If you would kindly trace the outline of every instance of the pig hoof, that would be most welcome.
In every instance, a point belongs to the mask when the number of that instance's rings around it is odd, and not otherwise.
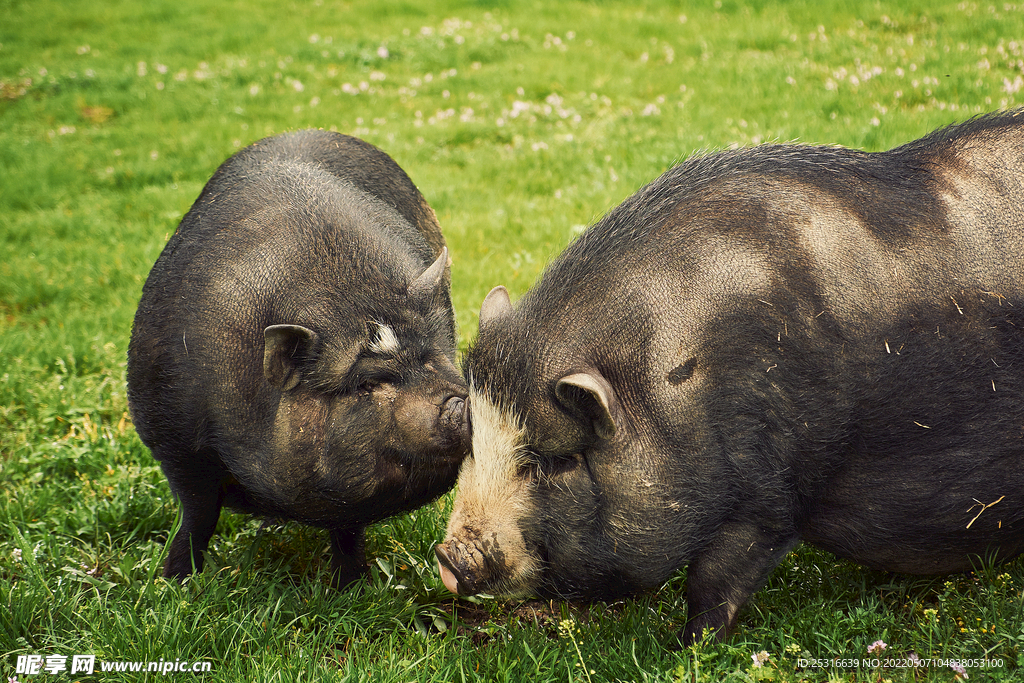
[[[368,571],[368,567],[365,564],[360,566],[356,566],[333,569],[331,577],[331,586],[336,590],[341,591],[353,587],[354,584],[358,584]]]

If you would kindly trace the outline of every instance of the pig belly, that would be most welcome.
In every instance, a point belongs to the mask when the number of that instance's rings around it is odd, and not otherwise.
[[[981,560],[1004,561],[1024,552],[1024,454],[995,457],[957,451],[904,460],[903,467],[871,467],[872,463],[859,460],[856,466],[848,467],[826,485],[825,494],[811,506],[800,536],[805,542],[874,569],[911,574],[945,574],[977,569]]]

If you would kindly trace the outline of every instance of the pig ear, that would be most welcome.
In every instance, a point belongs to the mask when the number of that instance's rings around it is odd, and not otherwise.
[[[602,439],[611,439],[616,433],[615,419],[620,411],[613,389],[604,377],[596,373],[577,373],[561,378],[557,383],[555,389],[556,396],[561,404],[575,414],[588,418],[592,421],[597,436]]]
[[[407,295],[409,299],[429,302],[437,288],[442,283],[444,274],[449,264],[448,252],[446,247],[442,247],[440,255],[429,267],[408,286]]]
[[[479,326],[481,330],[486,326],[498,319],[503,317],[512,311],[511,303],[507,289],[500,285],[493,288],[487,295],[482,303],[479,320]]]
[[[301,376],[296,359],[307,355],[317,340],[317,336],[312,330],[298,325],[281,324],[267,327],[264,331],[265,348],[264,357],[264,374],[270,384],[284,392],[295,388],[301,380]]]

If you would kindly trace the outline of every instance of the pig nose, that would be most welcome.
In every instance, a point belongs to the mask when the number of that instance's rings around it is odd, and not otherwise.
[[[458,396],[452,396],[445,400],[441,407],[440,420],[441,426],[448,439],[459,442],[460,449],[467,452],[470,445],[467,420],[468,412],[465,398]]]
[[[465,415],[466,401],[464,397],[455,395],[447,398],[442,405],[442,412],[449,416],[449,420],[454,423],[462,423],[465,419]]]
[[[447,544],[439,544],[435,546],[435,554],[438,560],[439,570],[443,582],[447,589],[457,595],[471,595],[477,592],[475,583],[457,560],[457,556],[462,555],[457,548],[450,547],[454,542]]]

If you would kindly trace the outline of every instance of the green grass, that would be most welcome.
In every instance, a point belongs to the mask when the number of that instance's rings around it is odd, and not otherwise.
[[[805,547],[792,554],[741,614],[739,631],[728,642],[678,650],[677,634],[685,619],[683,573],[650,595],[610,605],[452,600],[435,574],[430,547],[442,536],[450,498],[370,529],[371,577],[360,587],[339,594],[327,587],[324,534],[292,524],[261,529],[260,520],[224,514],[206,571],[182,586],[158,578],[177,512],[166,483],[127,419],[123,364],[131,320],[148,269],[209,176],[232,152],[264,136],[303,127],[332,128],[361,137],[387,150],[409,173],[438,213],[454,259],[453,293],[463,349],[476,332],[476,312],[487,289],[502,282],[518,297],[578,231],[693,151],[789,140],[882,150],[973,114],[1018,105],[1024,100],[1024,7],[1000,3],[912,0],[896,6],[870,1],[744,3],[483,1],[458,2],[110,0],[103,2],[0,0],[0,589],[0,676],[14,676],[16,656],[94,654],[100,660],[203,660],[212,663],[203,680],[501,681],[954,680],[948,665],[913,669],[798,668],[799,659],[864,659],[872,642],[886,641],[885,655],[998,660],[1002,668],[968,670],[972,680],[1024,678],[1024,561],[969,574],[925,580],[871,572]],[[151,680],[155,674],[98,674],[68,680]]]

